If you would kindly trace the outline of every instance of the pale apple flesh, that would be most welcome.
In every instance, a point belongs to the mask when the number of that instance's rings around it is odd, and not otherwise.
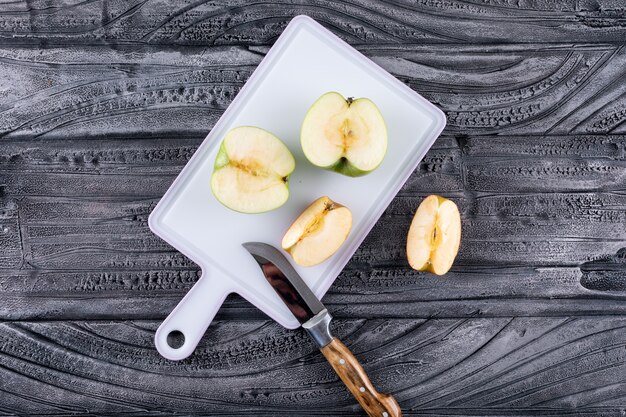
[[[367,174],[380,165],[386,153],[387,145],[387,129],[382,115],[376,105],[368,98],[347,99],[337,92],[331,92],[323,95],[312,105],[306,115],[301,128],[301,143],[303,151],[308,160],[314,165],[350,176],[358,176]]]
[[[346,207],[333,201],[327,197],[321,197],[311,204],[296,220],[290,227],[284,236],[281,245],[292,257],[298,265],[307,267],[320,264],[334,254],[343,244],[350,232],[352,224],[352,215],[350,210]]]
[[[431,195],[422,202],[416,211],[409,230],[407,240],[407,257],[410,265],[413,269],[430,272],[440,275],[447,273],[451,267],[459,250],[461,234],[461,223],[459,210],[454,202],[439,196]]]
[[[282,141],[272,134],[262,129],[255,127],[244,126],[232,129],[225,136],[215,161],[214,170],[211,180],[211,188],[217,200],[230,209],[244,213],[259,213],[272,210],[279,207],[285,203],[289,196],[288,177],[295,168],[295,161],[291,153]]]

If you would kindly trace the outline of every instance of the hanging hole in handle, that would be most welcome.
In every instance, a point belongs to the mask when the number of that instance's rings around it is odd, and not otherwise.
[[[167,343],[170,347],[174,349],[178,349],[183,346],[183,345],[185,341],[185,337],[183,333],[177,330],[175,330],[170,332],[167,336]]]

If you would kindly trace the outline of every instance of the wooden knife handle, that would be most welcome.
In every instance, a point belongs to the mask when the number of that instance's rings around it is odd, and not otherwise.
[[[370,417],[400,417],[402,414],[399,405],[395,399],[390,395],[377,392],[360,364],[348,348],[341,342],[337,338],[333,338],[331,342],[320,349],[337,374]]]

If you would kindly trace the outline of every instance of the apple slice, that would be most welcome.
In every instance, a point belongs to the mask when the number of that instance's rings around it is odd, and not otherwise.
[[[289,197],[288,180],[289,176],[295,168],[295,161],[290,151],[282,141],[272,134],[257,127],[244,126],[234,128],[227,133],[218,152],[214,166],[214,170],[211,180],[211,188],[217,200],[230,209],[244,213],[259,213],[276,209],[285,203]]]
[[[324,196],[313,202],[296,220],[287,231],[282,240],[282,248],[289,252],[297,264],[305,267],[316,265],[323,262],[336,252],[346,239],[351,229],[352,223],[352,215],[350,210],[346,207],[333,201],[328,197]]]
[[[306,158],[314,165],[352,177],[364,175],[378,167],[384,158],[387,148],[387,129],[382,115],[376,105],[368,98],[346,99],[338,92],[330,92],[323,95],[311,106],[306,115],[301,128],[301,145]]]
[[[460,214],[457,206],[453,201],[432,194],[422,201],[415,214],[408,233],[407,242],[407,255],[410,266],[414,269],[421,271],[428,271],[441,276],[450,270],[459,249],[461,234],[461,225]]]

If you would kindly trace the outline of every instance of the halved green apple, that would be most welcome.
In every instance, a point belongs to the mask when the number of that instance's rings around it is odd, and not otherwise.
[[[364,175],[378,167],[383,160],[387,149],[387,130],[385,122],[381,113],[375,104],[367,98],[347,99],[337,92],[330,92],[323,95],[311,106],[306,115],[301,128],[301,145],[306,158],[314,165],[352,177]]]
[[[328,197],[324,196],[315,201],[303,211],[290,227],[284,236],[281,244],[284,249],[289,252],[297,264],[303,266],[312,266],[323,262],[336,252],[345,241],[352,227],[352,214],[348,208],[335,202]]]
[[[288,178],[295,168],[295,160],[286,145],[274,135],[258,127],[244,126],[234,128],[227,133],[222,143],[217,155],[211,180],[211,186],[213,193],[219,202],[233,210],[244,213],[259,213],[276,209],[285,203],[289,197]]]

